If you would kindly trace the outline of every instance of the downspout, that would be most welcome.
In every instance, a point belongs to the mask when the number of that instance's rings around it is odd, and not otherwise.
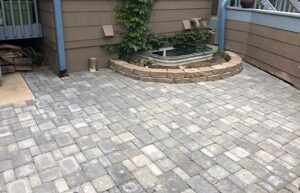
[[[219,0],[218,18],[219,23],[218,30],[218,42],[219,46],[218,47],[218,51],[224,51],[225,45],[225,28],[226,12],[226,8],[228,4],[229,0]]]
[[[62,16],[61,0],[53,0],[54,8],[54,17],[55,23],[56,39],[56,43],[58,55],[58,61],[59,73],[59,77],[62,77],[67,76],[67,72],[65,56],[64,37],[63,27]]]

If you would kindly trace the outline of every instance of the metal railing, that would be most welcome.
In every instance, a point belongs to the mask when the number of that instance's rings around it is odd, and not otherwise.
[[[250,7],[248,8],[256,9],[269,10],[274,11],[289,12],[300,13],[300,1],[298,0],[275,0],[273,5],[269,0],[256,0],[252,3],[254,4]],[[241,0],[231,0],[230,6],[235,7],[242,7],[241,4]]]
[[[42,33],[41,26],[39,22],[37,3],[37,0],[0,0],[0,8],[1,6],[0,13],[1,11],[0,18],[0,40],[9,40],[20,39],[35,38],[42,37]]]
[[[276,11],[276,9],[269,0],[261,0],[259,1],[255,1],[254,6],[256,9],[260,9],[269,10]]]
[[[272,5],[273,4],[269,2],[271,1],[266,0],[255,0],[250,8],[254,9],[258,9],[269,10],[276,11],[276,8]],[[241,0],[232,0],[230,4],[230,6],[237,7],[242,7],[241,4]]]
[[[300,13],[300,1],[298,0],[276,0],[275,7],[278,11],[289,12]]]

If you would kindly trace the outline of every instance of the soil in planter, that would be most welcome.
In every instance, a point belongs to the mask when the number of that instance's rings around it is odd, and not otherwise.
[[[181,69],[192,68],[207,67],[224,63],[230,60],[230,56],[224,53],[215,53],[212,59],[204,61],[198,62],[191,62],[191,63],[179,66],[161,66],[153,64],[143,64],[137,61],[133,62],[135,65],[148,67],[150,68],[167,69]]]

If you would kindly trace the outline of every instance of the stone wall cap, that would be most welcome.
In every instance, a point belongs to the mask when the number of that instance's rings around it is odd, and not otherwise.
[[[208,80],[209,81],[213,81],[228,77],[234,75],[238,73],[242,70],[242,58],[238,55],[229,51],[224,52],[230,56],[230,60],[221,64],[211,66],[207,66],[196,68],[176,69],[154,68],[149,68],[132,64],[122,60],[110,60],[110,67],[120,73],[124,75],[132,78],[139,79],[145,81],[157,82],[170,83],[189,83],[200,82]]]

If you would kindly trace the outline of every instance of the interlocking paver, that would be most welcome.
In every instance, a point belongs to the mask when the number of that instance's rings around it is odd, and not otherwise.
[[[11,155],[11,158],[13,167],[18,167],[28,163],[32,161],[32,158],[30,152],[27,150],[23,150],[18,152],[17,152]]]
[[[116,164],[107,168],[108,173],[110,176],[114,181],[116,185],[119,185],[124,183],[132,179],[131,175],[127,169],[121,164]]]
[[[145,188],[149,188],[154,186],[154,184],[157,180],[157,179],[151,172],[147,167],[142,168],[138,169],[137,170],[133,172],[133,175],[140,184]]]
[[[256,184],[253,184],[249,186],[245,191],[248,193],[267,193],[267,191],[261,187]]]
[[[137,193],[142,191],[140,186],[137,182],[133,181],[128,181],[130,182],[127,182],[122,185],[121,186],[120,188],[122,193],[124,192],[125,193]]]
[[[141,154],[132,158],[132,162],[138,167],[141,167],[146,166],[146,165],[151,163],[151,161],[143,154]]]
[[[241,166],[249,171],[255,175],[259,177],[263,177],[270,172],[264,167],[257,162],[251,159],[247,158],[246,158],[244,159],[239,162]]]
[[[24,140],[31,138],[32,138],[32,134],[33,135],[31,130],[29,129],[20,129],[22,130],[17,130],[14,134],[15,137],[17,142]]]
[[[99,142],[98,145],[104,153],[107,153],[115,151],[117,148],[115,144],[109,139],[108,140],[104,140]]]
[[[218,165],[216,165],[212,167],[207,170],[209,174],[210,174],[217,179],[220,180],[227,177],[229,174],[229,172],[225,170],[225,169]]]
[[[160,180],[160,184],[166,186],[170,193],[171,192],[182,192],[189,188],[186,183],[185,181],[184,181],[172,171],[171,171],[164,174],[159,178]]]
[[[24,179],[19,179],[21,180],[18,180],[11,182],[7,185],[7,192],[10,193],[21,193],[19,192],[26,193],[32,193],[32,191],[29,183],[28,180]]]
[[[299,191],[300,177],[300,91],[274,77],[246,64],[244,71],[240,74],[230,78],[214,82],[175,85],[137,81],[118,74],[108,69],[103,69],[95,73],[84,72],[71,73],[69,77],[59,78],[52,73],[39,72],[23,74],[37,98],[36,100],[0,106],[0,192],[11,193],[50,193],[54,192],[65,193],[94,193],[98,192],[113,193],[168,192],[199,193],[230,192],[277,192],[282,193]]]
[[[69,134],[62,133],[62,134],[60,133],[56,135],[55,134],[54,138],[56,142],[59,147],[62,147],[73,144],[74,142],[72,138]]]
[[[11,181],[15,180],[15,177],[13,169],[9,169],[11,170],[8,170],[4,172],[3,171],[3,176],[4,180],[6,183]]]
[[[82,183],[81,187],[84,193],[97,193],[93,185],[91,184],[93,183],[88,182],[83,184]]]
[[[60,168],[56,167],[51,167],[53,168],[50,168],[40,172],[39,174],[41,181],[45,183],[50,182],[57,179],[62,177],[62,174]]]
[[[142,150],[150,159],[154,161],[159,160],[165,157],[165,156],[156,146],[152,144],[153,145],[149,145],[142,148]]]
[[[201,193],[217,193],[218,191],[214,186],[201,177],[199,176],[195,176],[191,178],[186,182],[192,187],[190,188],[193,188],[196,192]]]
[[[89,181],[90,180],[84,172],[80,171],[77,172],[66,176],[65,175],[65,179],[67,184],[70,188],[74,188],[84,183]]]
[[[56,165],[56,163],[51,153],[44,153],[46,154],[41,154],[35,157],[34,158],[34,162],[36,166],[36,167],[38,170],[42,170],[52,167]]]
[[[17,178],[23,178],[28,176],[36,172],[36,169],[34,164],[33,163],[29,163],[29,164],[21,166],[15,169],[15,174]]]
[[[250,172],[248,170],[244,169],[241,170],[236,173],[235,172],[235,176],[245,183],[247,184],[251,184],[257,181],[258,178]]]
[[[113,187],[114,185],[114,183],[110,176],[107,175],[97,178],[94,180],[92,182],[95,188],[98,192],[102,192],[107,190]]]
[[[59,193],[67,191],[69,188],[65,180],[63,179],[65,178],[60,178],[56,180],[55,179],[55,184],[56,188]],[[91,190],[90,192],[92,192]]]
[[[223,179],[225,180],[222,180],[216,184],[217,189],[223,193],[241,193],[245,192],[231,181],[227,179]],[[256,193],[258,193],[257,191]]]
[[[270,185],[278,190],[282,189],[283,188],[284,188],[287,183],[287,182],[280,177],[276,175],[268,174],[268,175],[264,177],[265,181],[270,184]]]

